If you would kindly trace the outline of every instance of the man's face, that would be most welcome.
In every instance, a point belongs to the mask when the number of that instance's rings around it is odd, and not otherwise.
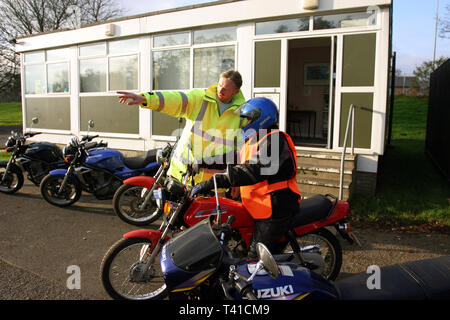
[[[236,87],[233,81],[229,79],[221,77],[218,84],[217,91],[217,95],[220,101],[224,103],[229,103],[234,95],[238,93],[240,91]]]

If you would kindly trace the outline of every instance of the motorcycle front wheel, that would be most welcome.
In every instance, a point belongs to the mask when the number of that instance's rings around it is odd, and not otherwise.
[[[7,162],[0,163],[0,192],[8,194],[12,194],[18,191],[22,187],[24,182],[24,178],[22,172],[16,165],[12,164],[6,173]]]
[[[337,239],[335,235],[325,228],[320,228],[322,229],[315,230],[309,233],[295,237],[306,262],[311,262],[315,265],[320,265],[320,267],[314,271],[318,273],[325,278],[332,281],[338,276],[342,265],[342,249],[338,239]],[[289,244],[284,251],[286,252],[292,252],[292,248]]]
[[[133,238],[123,238],[114,244],[105,255],[102,261],[100,269],[102,283],[109,296],[114,299],[123,300],[153,300],[162,299],[167,296],[167,291],[165,282],[161,271],[159,253],[150,267],[144,274],[145,258],[141,257],[147,246],[151,246],[151,241],[147,239]]]
[[[117,216],[122,220],[127,223],[138,226],[142,226],[150,224],[160,218],[163,212],[157,205],[156,202],[152,194],[148,202],[144,208],[141,207],[145,199],[143,196],[145,193],[145,188],[141,186],[124,184],[116,191],[113,200],[113,209]]]
[[[69,180],[66,183],[64,187],[59,193],[60,187],[64,179],[64,176],[56,176],[49,174],[41,181],[40,187],[40,191],[42,196],[45,200],[51,204],[56,206],[63,207],[69,206],[78,201],[81,195],[82,191],[81,187],[79,185],[75,184]]]

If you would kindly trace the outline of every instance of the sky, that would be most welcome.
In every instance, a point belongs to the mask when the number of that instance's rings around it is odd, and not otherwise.
[[[393,49],[397,55],[396,62],[397,70],[401,70],[401,75],[412,75],[415,68],[425,61],[431,61],[433,58],[435,31],[436,15],[437,4],[439,4],[438,16],[440,20],[444,18],[450,21],[450,12],[445,8],[450,6],[450,0],[393,0],[394,7],[393,12]],[[213,0],[117,0],[118,4],[125,9],[125,15],[134,15],[154,11],[191,5],[209,2]],[[450,39],[441,38],[438,34],[436,41],[436,59],[442,56],[450,58]]]

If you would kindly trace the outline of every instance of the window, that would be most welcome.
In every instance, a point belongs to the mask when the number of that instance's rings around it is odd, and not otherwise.
[[[218,82],[219,75],[224,71],[235,68],[236,46],[236,26],[204,29],[178,33],[153,36],[152,62],[153,90],[188,90],[194,88],[206,88]],[[159,112],[152,112],[152,135],[171,136],[179,126],[177,119]],[[185,126],[183,122],[181,128]]]
[[[80,83],[80,93],[99,92],[104,92],[120,90],[139,90],[139,76],[138,72],[139,68],[138,54],[139,48],[139,39],[134,38],[123,40],[113,41],[106,43],[98,43],[90,45],[84,45],[79,47]]]
[[[361,12],[340,14],[319,16],[314,16],[314,30],[341,28],[354,27],[376,25],[376,11],[368,11],[366,12]]]
[[[199,88],[205,88],[217,82],[220,74],[224,71],[235,68],[235,46],[223,46],[223,47],[201,48],[194,50],[194,87]]]
[[[65,93],[69,93],[69,65],[68,61],[69,57],[69,53],[68,49],[57,49],[53,50],[26,53],[24,54],[25,88],[25,94]]]
[[[291,32],[304,31],[309,31],[309,17],[305,17],[307,18],[302,18],[282,20],[273,21],[261,22],[256,23],[256,27],[255,32],[256,35],[268,34],[279,33]]]
[[[155,48],[172,46],[183,45],[189,45],[190,41],[190,33],[181,33],[179,34],[175,34],[156,36],[153,39],[153,47]]]
[[[98,58],[92,59],[80,60],[80,92],[99,92],[106,91],[106,58]]]
[[[190,68],[190,49],[178,49],[176,50],[169,50],[153,52],[153,88],[156,90],[189,89],[190,85],[190,80],[189,76]]]
[[[212,29],[198,30],[194,31],[194,44],[200,44],[220,42],[231,41],[236,41],[236,27],[224,27],[222,28],[216,28]]]

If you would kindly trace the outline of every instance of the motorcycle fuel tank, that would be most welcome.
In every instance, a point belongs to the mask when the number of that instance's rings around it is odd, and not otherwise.
[[[258,300],[323,300],[333,300],[338,299],[338,294],[334,286],[321,276],[313,272],[308,269],[295,264],[287,263],[278,264],[279,276],[276,280],[271,277],[263,270],[257,273],[252,282],[252,285]],[[244,262],[237,266],[237,272],[242,275],[249,277],[255,269],[257,261],[255,260],[251,262]]]
[[[254,222],[252,218],[241,202],[226,198],[219,197],[219,202],[222,214],[221,219],[222,223],[225,223],[230,215],[234,215],[236,219],[232,226],[234,228],[254,227]],[[212,215],[217,216],[216,203],[216,197],[210,197],[206,198],[200,197],[194,200],[187,211],[184,217],[185,222],[189,225],[192,226],[196,224],[200,221]]]
[[[124,157],[119,151],[107,148],[96,148],[94,149],[88,150],[88,155],[85,160],[85,163],[90,166],[111,171],[115,171],[120,170],[124,167]]]
[[[54,144],[47,142],[37,142],[29,144],[24,154],[24,155],[30,158],[35,159],[49,163],[61,161],[65,161],[63,159],[62,151]]]

